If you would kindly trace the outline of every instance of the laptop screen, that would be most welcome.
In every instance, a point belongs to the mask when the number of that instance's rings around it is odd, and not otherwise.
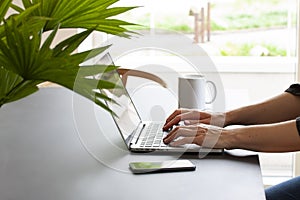
[[[117,87],[110,89],[102,89],[101,91],[113,100],[111,101],[106,101],[108,106],[117,116],[112,115],[125,141],[130,138],[129,137],[136,129],[140,123],[141,119],[128,93],[126,89],[123,84],[120,76],[116,70],[113,71],[102,74],[101,78],[102,80],[112,82],[117,84]],[[108,58],[111,60],[110,64],[113,64],[112,60],[109,55],[106,55],[106,62]],[[109,63],[104,63],[107,64]]]

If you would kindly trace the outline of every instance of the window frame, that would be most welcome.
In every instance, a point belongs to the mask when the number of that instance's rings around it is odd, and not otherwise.
[[[300,82],[300,64],[299,66],[300,60],[300,12],[299,14],[300,8],[300,1],[298,0],[297,3],[297,40],[297,50],[296,55],[297,59],[296,76],[296,81],[299,82]],[[300,151],[298,152],[296,152],[294,156],[294,168],[293,173],[294,177],[299,176],[300,176]]]

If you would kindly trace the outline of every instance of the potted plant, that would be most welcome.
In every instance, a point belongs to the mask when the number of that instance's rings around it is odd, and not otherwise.
[[[38,91],[38,84],[48,81],[55,83],[72,90],[84,96],[93,101],[104,109],[108,109],[105,105],[101,103],[101,99],[105,99],[109,97],[97,92],[97,89],[115,87],[115,83],[89,78],[96,74],[107,72],[116,68],[115,66],[109,66],[93,64],[82,67],[82,63],[98,55],[109,48],[109,46],[91,49],[83,52],[75,52],[79,45],[94,31],[98,31],[123,37],[129,37],[132,32],[125,28],[132,24],[124,21],[111,18],[115,16],[133,9],[135,7],[112,7],[119,0],[22,0],[22,6],[18,5],[11,0],[1,0],[0,5],[0,107],[5,104],[22,98]],[[60,42],[52,48],[53,41],[59,30],[70,28],[80,28],[85,31],[77,33]],[[77,87],[73,88],[75,80]],[[13,10],[13,14],[7,14]],[[81,74],[78,76],[79,69]]]

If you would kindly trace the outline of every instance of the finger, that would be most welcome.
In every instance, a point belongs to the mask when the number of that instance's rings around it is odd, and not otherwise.
[[[163,128],[164,131],[165,129],[165,131],[169,129],[174,125],[178,124],[179,122],[183,120],[187,120],[191,119],[193,120],[200,119],[200,113],[198,111],[184,110],[178,110],[180,111],[177,111],[181,113],[177,113],[176,117],[174,114],[174,118],[167,122],[166,123]]]
[[[211,120],[211,118],[204,118],[206,119],[202,119],[198,122],[201,123],[206,124],[210,124]]]
[[[183,112],[182,111],[181,109],[178,109],[176,110],[167,118],[165,123],[163,127],[163,130],[166,131],[173,127],[173,125],[175,125],[179,123],[181,121],[177,118],[175,117],[179,115]]]
[[[200,134],[205,134],[207,131],[208,130],[204,128],[200,128],[196,126],[186,126],[184,127],[177,127],[164,138],[164,143],[168,144],[173,141],[180,137],[194,137]]]
[[[211,124],[212,117],[213,116],[207,113],[201,112],[200,111],[200,116],[199,118],[194,120],[190,119],[184,121],[184,122],[186,125],[190,125],[199,123],[206,124]]]
[[[166,131],[173,127],[175,125],[179,124],[180,120],[181,122],[181,117],[182,116],[178,115],[175,117],[170,121],[163,126],[163,130]]]
[[[211,122],[210,118],[206,118],[208,119],[196,120],[184,120],[184,124],[186,125],[190,125],[203,124],[208,124],[206,125],[210,124],[210,120]]]
[[[180,139],[176,141],[170,143],[170,146],[179,146],[187,144],[192,144],[196,142],[194,142],[196,138],[194,137],[186,137],[181,139]]]
[[[170,121],[178,115],[182,113],[182,110],[181,109],[177,109],[166,119],[166,123],[170,122]]]
[[[181,128],[177,128],[171,132],[164,138],[164,143],[167,144],[168,144],[173,141],[179,137],[183,136],[186,137],[192,136],[196,135],[196,130],[195,130],[193,135],[188,129]]]
[[[163,140],[163,141],[165,144],[169,144],[173,139],[177,133],[179,128],[177,127],[174,129],[166,136],[165,137]]]
[[[179,109],[178,109],[173,112],[166,120],[165,125],[171,121],[177,116],[183,114],[181,113],[189,112],[189,110],[185,109],[181,109],[183,108]]]

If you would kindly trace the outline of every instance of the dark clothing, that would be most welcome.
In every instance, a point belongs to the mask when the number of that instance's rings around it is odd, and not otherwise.
[[[300,96],[300,84],[293,84],[286,90],[284,91],[292,94],[296,96]]]
[[[290,93],[296,96],[300,96],[300,84],[293,84],[286,90],[284,91]],[[296,119],[296,123],[299,136],[300,136],[300,117],[297,117]]]
[[[294,178],[285,182],[279,184],[266,189],[265,192],[266,196],[266,200],[299,200],[300,198],[300,177],[295,177],[297,178]]]

